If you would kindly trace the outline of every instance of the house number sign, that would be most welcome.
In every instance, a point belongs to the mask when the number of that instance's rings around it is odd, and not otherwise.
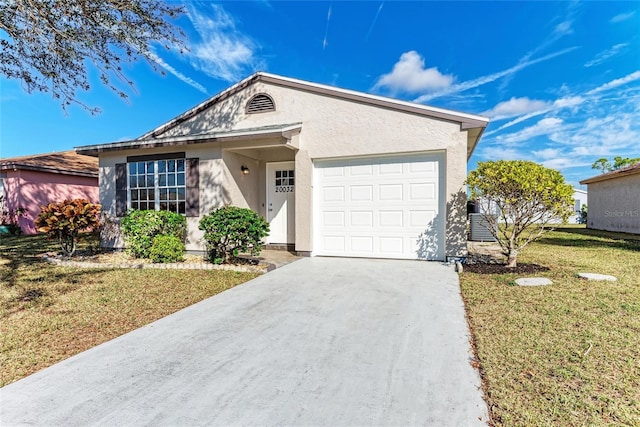
[[[275,193],[285,193],[294,192],[295,188],[294,175],[294,170],[279,170],[275,172]]]

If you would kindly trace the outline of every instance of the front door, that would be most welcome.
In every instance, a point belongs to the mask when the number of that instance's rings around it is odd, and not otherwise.
[[[295,241],[295,179],[294,162],[278,162],[276,163],[267,163],[266,168],[267,175],[266,179],[267,183],[267,219],[270,225],[270,232],[267,242],[273,244],[293,244]]]

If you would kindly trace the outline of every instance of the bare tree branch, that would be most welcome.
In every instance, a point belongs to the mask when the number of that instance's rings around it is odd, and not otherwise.
[[[181,51],[186,47],[183,40],[184,34],[167,19],[176,19],[183,11],[181,7],[169,6],[161,0],[5,0],[0,3],[0,28],[5,34],[0,34],[0,72],[8,79],[19,80],[26,92],[47,92],[60,101],[63,109],[74,103],[80,105],[92,113],[97,113],[100,109],[88,106],[78,99],[77,90],[89,91],[90,86],[87,67],[90,63],[96,69],[103,84],[123,98],[129,97],[122,85],[133,91],[133,82],[124,74],[122,66],[143,59],[147,61],[155,71],[159,70],[152,57],[152,44],[159,43],[168,49],[171,45]]]

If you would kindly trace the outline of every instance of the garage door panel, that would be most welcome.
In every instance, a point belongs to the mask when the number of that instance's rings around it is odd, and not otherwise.
[[[314,254],[324,255],[423,259],[444,259],[443,237],[444,233],[444,221],[438,213],[444,210],[440,198],[441,188],[440,165],[443,161],[443,155],[426,154],[422,155],[384,158],[337,160],[315,163],[316,214],[319,219],[315,235]]]
[[[384,201],[398,201],[403,200],[403,184],[380,184],[378,188],[379,188],[379,200]]]
[[[344,211],[324,211],[323,214],[323,225],[326,227],[345,227],[345,215]]]
[[[378,212],[378,216],[379,220],[378,224],[380,228],[387,228],[389,227],[402,229],[403,225],[403,220],[404,212],[401,210],[386,210]]]
[[[410,200],[425,200],[436,201],[436,197],[437,191],[435,183],[410,183],[409,186],[409,196]]]
[[[328,202],[336,201],[345,202],[345,190],[344,186],[328,186],[323,188],[323,201]]]
[[[350,216],[351,222],[350,220],[350,225],[354,227],[366,227],[370,228],[374,226],[373,219],[373,211],[369,210],[370,211],[351,211]]]
[[[364,201],[369,202],[373,201],[373,185],[351,185],[350,188],[351,201]]]

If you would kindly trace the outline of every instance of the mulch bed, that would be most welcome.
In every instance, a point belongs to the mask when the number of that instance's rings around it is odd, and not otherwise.
[[[477,263],[473,264],[468,264],[464,265],[464,272],[470,272],[480,274],[533,274],[551,270],[547,267],[536,264],[519,264],[514,268],[509,268],[504,264],[499,264],[493,263],[489,264],[483,263]]]

